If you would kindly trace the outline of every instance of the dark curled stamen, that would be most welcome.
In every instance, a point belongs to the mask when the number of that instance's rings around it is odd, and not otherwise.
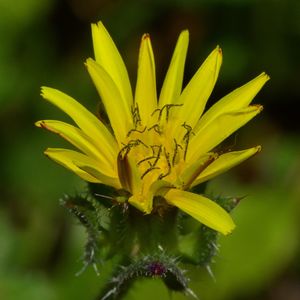
[[[184,160],[186,160],[187,150],[188,150],[189,138],[186,142],[186,146],[184,152]]]
[[[159,152],[159,149],[163,146],[159,145],[151,145],[152,152],[153,156],[156,156],[155,151],[155,150],[157,147]]]
[[[160,180],[165,177],[169,175],[171,172],[171,165],[169,157],[170,157],[170,153],[167,152],[165,148],[164,147],[164,152],[166,160],[168,165],[168,169],[166,173],[165,174],[161,174],[159,175],[158,180]]]
[[[155,166],[160,158],[160,156],[162,151],[162,147],[160,144],[159,148],[156,158],[153,164],[153,166]]]
[[[120,151],[119,154],[122,154],[125,150],[125,154],[123,154],[123,156],[127,155],[132,148],[136,146],[141,145],[145,146],[147,148],[149,147],[143,142],[139,139],[135,139],[137,140],[131,140],[126,144],[124,146]]]
[[[189,138],[190,134],[196,135],[192,132],[192,127],[184,122],[181,126],[184,127],[187,131],[183,138],[183,140],[185,140]]]
[[[142,164],[144,162],[148,161],[148,163],[149,163],[151,167],[156,165],[160,157],[162,149],[162,146],[160,145],[151,145],[152,152],[152,156],[147,157],[139,161],[137,164],[138,165]],[[153,160],[151,159],[155,159],[153,163],[150,162],[150,160]],[[155,151],[156,148],[158,148],[158,151]]]
[[[142,174],[141,179],[142,179],[150,172],[156,169],[161,169],[158,167],[152,166],[149,168]]]
[[[132,145],[133,146],[143,145],[144,147],[148,148],[148,147],[144,142],[139,139],[135,139],[137,140],[130,140],[128,144]]]
[[[135,104],[135,107],[131,107],[131,111],[133,119],[134,125],[136,128],[139,125],[141,125],[141,120],[139,110],[138,104]]]
[[[172,164],[174,167],[175,163],[176,157],[178,153],[178,151],[179,147],[182,151],[183,148],[180,144],[179,145],[174,137],[175,148],[174,149],[174,153],[172,159]]]
[[[169,117],[169,113],[171,108],[176,107],[182,106],[184,104],[168,104],[164,105],[160,110],[159,108],[155,109],[151,115],[152,117],[155,113],[159,112],[158,117],[158,123],[161,120],[162,114],[165,109],[166,111],[166,121],[168,121]]]
[[[148,161],[152,159],[155,159],[157,157],[155,156],[151,156],[147,157],[139,161],[137,164],[138,165],[142,164],[144,162]]]
[[[163,110],[158,108],[156,109],[152,112],[151,116],[155,116],[153,115],[157,112],[159,112],[158,119],[158,121],[161,119],[162,111]]]
[[[133,132],[144,133],[146,131],[147,127],[146,125],[144,128],[145,129],[140,130],[136,129],[137,128],[132,129],[127,133],[127,137],[129,137]]]
[[[186,157],[187,151],[188,150],[188,146],[190,138],[191,133],[192,134],[195,135],[192,131],[192,127],[184,122],[182,125],[187,131],[184,136],[183,139],[184,143],[185,141],[184,159],[185,161]]]
[[[169,117],[170,109],[174,107],[179,107],[183,105],[184,104],[169,104],[165,105],[166,107],[166,121],[168,121]]]
[[[159,125],[157,124],[156,124],[154,125],[149,128],[148,127],[148,131],[153,130],[159,134],[160,136],[162,132],[160,129]]]

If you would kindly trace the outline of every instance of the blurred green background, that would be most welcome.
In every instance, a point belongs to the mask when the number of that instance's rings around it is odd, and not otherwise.
[[[126,1],[92,0],[0,0],[0,65],[1,143],[0,258],[0,299],[42,299],[46,300],[77,299],[94,300],[100,288],[108,278],[108,267],[104,265],[98,278],[91,267],[78,278],[75,274],[82,266],[81,258],[86,234],[57,202],[63,194],[82,190],[86,185],[77,177],[45,158],[42,153],[46,147],[66,145],[57,137],[33,127],[33,123],[40,119],[65,119],[61,112],[42,101],[39,92],[41,84],[55,87],[73,96],[94,112],[99,100],[83,64],[86,58],[93,55],[90,31],[90,22],[102,20],[120,49],[129,71],[132,82],[135,81],[139,40],[144,31],[151,34],[156,59],[158,86],[161,85],[179,32],[186,27],[190,32],[190,43],[186,68],[186,83],[211,50],[218,44],[222,47],[224,58],[220,76],[208,105],[265,70],[272,77],[254,101],[265,106],[263,113],[238,132],[227,144],[236,143],[236,150],[263,144],[263,152],[242,165],[212,181],[208,187],[208,192],[229,196],[247,196],[233,212],[237,227],[232,235],[220,240],[221,250],[212,267],[215,277],[215,282],[203,269],[189,270],[192,289],[204,300],[293,300],[300,299],[300,169],[299,110],[296,106],[300,100],[300,0],[130,0]],[[167,291],[159,280],[141,280],[126,299],[170,299]],[[173,294],[172,299],[186,299],[181,295]]]

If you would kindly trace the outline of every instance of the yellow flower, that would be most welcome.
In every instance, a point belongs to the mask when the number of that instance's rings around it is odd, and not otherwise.
[[[183,74],[189,36],[188,31],[183,31],[180,35],[159,96],[157,98],[155,64],[150,38],[148,34],[143,35],[140,47],[137,80],[134,99],[126,67],[111,37],[101,22],[92,25],[92,32],[95,60],[91,58],[87,59],[86,66],[105,107],[112,131],[74,99],[60,91],[47,87],[42,88],[42,97],[58,107],[71,117],[77,126],[54,120],[38,121],[36,125],[58,134],[76,147],[80,151],[54,148],[48,148],[44,153],[51,159],[69,169],[88,182],[105,184],[128,192],[128,202],[146,214],[151,213],[155,207],[156,196],[163,197],[168,204],[175,206],[206,225],[224,234],[230,233],[235,226],[229,214],[213,201],[203,196],[189,192],[187,190],[228,170],[260,151],[260,146],[240,151],[235,151],[219,154],[212,150],[222,141],[250,120],[262,110],[261,105],[248,105],[269,78],[264,72],[252,80],[221,99],[203,114],[206,103],[215,85],[222,61],[222,53],[219,47],[213,50],[184,89],[182,90]]]

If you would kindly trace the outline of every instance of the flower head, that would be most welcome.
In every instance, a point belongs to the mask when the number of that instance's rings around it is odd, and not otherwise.
[[[80,151],[54,148],[48,148],[44,153],[58,163],[69,169],[88,182],[99,183],[111,186],[118,190],[125,190],[128,195],[128,202],[147,215],[156,208],[155,199],[164,199],[168,205],[175,206],[211,228],[226,234],[233,230],[234,224],[228,213],[213,201],[203,196],[189,192],[189,189],[218,175],[235,166],[261,150],[260,146],[238,151],[232,151],[220,154],[213,150],[217,145],[263,110],[261,105],[250,105],[251,101],[269,78],[264,72],[249,82],[224,97],[203,114],[206,103],[216,83],[222,60],[222,53],[219,47],[213,50],[184,89],[182,90],[183,73],[188,43],[188,31],[183,31],[179,37],[159,97],[157,96],[156,85],[155,64],[150,37],[147,33],[142,37],[139,56],[137,80],[134,97],[133,96],[126,67],[111,37],[101,22],[92,25],[92,31],[95,59],[87,59],[86,66],[105,107],[112,131],[73,98],[55,89],[42,87],[42,97],[57,106],[71,117],[77,126],[58,121],[50,120],[38,121],[36,125],[58,134],[75,146]]]

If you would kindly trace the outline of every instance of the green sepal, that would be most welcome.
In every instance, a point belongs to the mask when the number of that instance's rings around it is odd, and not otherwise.
[[[101,217],[99,217],[99,213],[97,207],[94,207],[91,201],[88,196],[78,195],[73,196],[65,195],[60,201],[61,205],[65,207],[85,228],[87,233],[87,239],[84,250],[83,261],[84,265],[82,269],[78,274],[79,274],[87,268],[87,266],[92,265],[98,274],[97,264],[101,261],[101,249],[100,245],[105,244],[103,233],[105,230],[103,226],[101,226]]]
[[[179,249],[182,260],[182,262],[204,267],[210,264],[213,258],[217,253],[218,248],[217,244],[218,234],[217,232],[201,224],[198,229],[186,235],[182,236],[179,241]]]
[[[131,233],[131,227],[129,221],[129,212],[128,203],[120,204],[114,206],[109,209],[109,229],[107,233],[108,244],[109,248],[106,259],[108,259],[116,255],[128,255],[132,250],[133,245],[134,241],[134,237]]]
[[[124,205],[120,204],[115,206],[110,209],[110,227],[108,235],[108,241],[111,246],[109,253],[109,257],[120,253],[129,257],[134,254],[143,253],[143,254],[150,253],[157,250],[157,247],[160,246],[172,253],[177,249],[177,237],[178,233],[177,222],[177,209],[172,207],[161,215],[157,212],[153,212],[152,214],[146,215],[132,206],[128,206],[126,202]]]
[[[139,247],[143,253],[151,253],[156,250],[159,245],[172,253],[176,249],[177,245],[178,230],[177,223],[177,215],[178,211],[176,207],[171,207],[160,214],[160,211],[153,212],[152,214],[146,215],[141,212],[133,207],[130,207],[130,213],[129,220],[131,228],[131,233],[135,234]]]

